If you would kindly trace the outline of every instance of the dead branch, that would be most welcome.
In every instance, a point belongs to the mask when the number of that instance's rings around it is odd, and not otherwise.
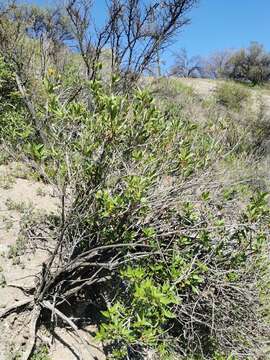
[[[23,360],[29,360],[33,352],[36,341],[37,323],[38,322],[41,310],[40,306],[35,306],[31,313],[30,330],[30,338],[28,342],[27,347],[23,354],[22,359]]]
[[[0,313],[0,319],[4,318],[11,314],[12,313],[19,311],[22,309],[27,308],[31,308],[33,305],[33,298],[28,298],[12,305],[4,310]]]

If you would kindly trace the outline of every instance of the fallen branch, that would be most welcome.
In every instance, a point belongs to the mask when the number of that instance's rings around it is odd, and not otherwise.
[[[26,299],[12,305],[11,306],[4,310],[0,313],[0,319],[4,318],[10,314],[17,311],[18,310],[22,308],[30,306],[33,301],[33,298],[29,298],[31,299]]]
[[[36,340],[37,324],[40,314],[41,310],[40,306],[36,306],[33,310],[32,312],[30,326],[30,339],[27,346],[26,350],[23,355],[21,360],[28,360],[32,354],[33,352]]]
[[[92,358],[94,359],[94,357],[90,354],[88,348],[87,350],[87,345],[83,337],[80,335],[79,330],[75,323],[69,318],[65,315],[59,310],[52,305],[49,301],[43,301],[41,305],[49,310],[57,316],[66,323],[73,329],[81,343]],[[82,356],[80,354],[80,359],[83,360]],[[24,359],[22,360],[26,360],[28,359]]]

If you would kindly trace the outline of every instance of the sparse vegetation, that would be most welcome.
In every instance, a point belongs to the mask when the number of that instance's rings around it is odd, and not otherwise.
[[[13,176],[6,174],[1,176],[0,177],[0,187],[3,189],[7,190],[12,188],[15,182],[15,178]]]
[[[13,199],[8,198],[5,204],[8,210],[12,210],[23,213],[30,210],[32,206],[31,204],[26,204],[26,203],[22,201],[17,202],[12,200]]]
[[[3,270],[1,266],[0,269],[0,288],[3,287],[7,286],[6,285],[6,279],[3,273]]]
[[[47,196],[46,195],[46,193],[40,186],[37,190],[37,195],[41,197]]]
[[[239,111],[247,102],[250,98],[250,94],[248,90],[244,87],[242,85],[231,82],[221,82],[217,87],[215,94],[216,99],[217,103],[218,103],[232,110],[237,110]]]
[[[48,347],[44,345],[40,345],[35,351],[31,357],[31,360],[50,360]]]
[[[13,265],[21,263],[19,257],[24,254],[24,253],[26,249],[26,245],[27,245],[25,240],[21,235],[16,241],[16,243],[15,244],[10,246],[8,254],[7,255],[9,259],[10,257],[13,261]]]
[[[2,216],[1,219],[2,223],[3,222],[5,230],[7,231],[11,230],[14,224],[14,220],[11,218],[6,216]]]

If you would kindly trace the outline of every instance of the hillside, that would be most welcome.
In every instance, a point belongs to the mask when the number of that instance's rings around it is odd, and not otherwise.
[[[180,78],[182,79],[178,79],[178,81],[188,86],[192,87],[197,94],[202,97],[207,97],[213,95],[214,92],[217,86],[217,84],[222,83],[222,80],[218,80],[189,78]],[[261,98],[267,110],[267,114],[270,114],[270,90],[266,87],[256,87],[254,88],[250,87],[249,89],[254,99],[259,98]]]

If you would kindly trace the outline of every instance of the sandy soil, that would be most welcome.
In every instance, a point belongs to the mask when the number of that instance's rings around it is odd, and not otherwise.
[[[19,287],[31,287],[35,285],[36,278],[35,275],[39,273],[42,263],[46,260],[48,253],[46,249],[39,248],[34,251],[31,247],[27,247],[22,256],[12,256],[11,253],[18,245],[18,237],[20,230],[20,223],[30,207],[36,211],[49,213],[57,211],[57,200],[51,187],[34,181],[17,177],[17,166],[13,164],[9,166],[0,166],[0,312],[6,307],[11,305],[26,298],[26,297]],[[103,360],[105,357],[100,347],[93,340],[90,334],[95,329],[91,328],[86,328],[80,331],[81,341],[78,341],[70,329],[56,328],[56,337],[51,347],[50,360],[71,360],[78,359],[80,353],[83,359]],[[27,328],[26,318],[19,315],[13,315],[0,322],[0,360],[8,360],[17,359],[15,355],[19,355],[27,341],[29,336]],[[42,342],[50,335],[41,331]],[[72,353],[70,345],[77,351]],[[52,337],[47,340],[51,343]],[[84,345],[88,343],[87,347]]]

